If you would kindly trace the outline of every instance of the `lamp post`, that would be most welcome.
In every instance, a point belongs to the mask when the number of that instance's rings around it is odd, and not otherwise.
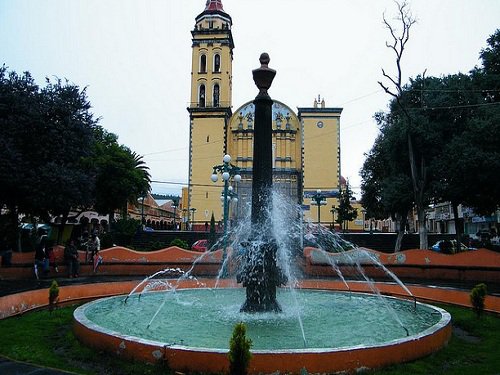
[[[222,203],[226,202],[226,211],[225,217],[230,218],[231,214],[230,213],[230,204],[232,203],[236,204],[238,201],[238,195],[234,190],[233,186],[229,185],[227,189],[227,193],[225,197],[224,195],[224,191],[221,192],[221,201]],[[226,219],[227,228],[230,229],[231,227],[231,222],[229,219],[228,223]]]
[[[332,207],[330,211],[332,214],[332,227],[334,231],[335,229],[335,218],[336,206],[334,205],[332,205]]]
[[[186,231],[187,229],[187,228],[189,220],[189,211],[185,208],[183,208],[182,211],[182,217],[184,222],[185,228]]]
[[[311,204],[314,205],[318,206],[318,218],[317,223],[318,221],[318,227],[320,224],[320,208],[322,205],[326,205],[326,199],[322,194],[321,190],[319,188],[311,198]]]
[[[174,202],[171,207],[174,209],[173,224],[174,230],[178,229],[176,227],[176,212],[177,206]]]
[[[231,199],[233,195],[233,188],[229,184],[231,177],[234,182],[238,183],[241,181],[240,168],[236,166],[231,164],[231,156],[227,154],[223,158],[223,164],[214,166],[212,176],[211,174],[211,179],[214,183],[218,181],[218,174],[221,174],[222,179],[224,182],[224,186],[222,198],[223,202],[223,260],[224,262],[226,257],[227,229],[227,223],[229,207],[229,203],[228,198]],[[226,272],[223,270],[223,274]]]
[[[142,198],[141,209],[141,231],[145,230],[144,229],[145,224],[144,221],[144,203],[145,197],[143,194]]]
[[[189,209],[191,212],[191,230],[194,230],[194,224],[195,222],[194,217],[196,210],[196,208],[191,208]]]

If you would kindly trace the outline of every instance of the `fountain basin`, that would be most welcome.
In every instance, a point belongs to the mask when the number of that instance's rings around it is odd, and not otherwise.
[[[259,333],[260,318],[254,314],[239,314],[238,310],[244,295],[243,289],[194,290],[190,289],[166,296],[167,302],[148,330],[146,327],[163,297],[156,293],[149,293],[138,300],[134,296],[123,306],[124,296],[96,301],[78,308],[75,312],[75,334],[86,344],[127,357],[150,362],[165,360],[172,369],[182,371],[215,372],[227,372],[229,367],[227,356],[229,339],[234,323],[245,320],[248,335],[254,342],[249,373],[270,373],[275,371],[297,373],[304,369],[310,372],[354,371],[360,368],[372,368],[415,359],[434,352],[446,344],[451,334],[450,314],[431,305],[417,304],[417,314],[425,325],[413,327],[404,316],[400,319],[409,327],[409,337],[392,317],[381,317],[377,306],[381,303],[373,296],[364,294],[349,294],[315,290],[299,292],[297,307],[289,308],[288,291],[279,291],[278,299],[285,308],[283,314],[277,314],[279,322],[270,320]],[[102,316],[110,318],[110,311],[117,311],[125,317],[125,326],[133,329],[127,330],[102,322]],[[413,302],[390,298],[385,301],[409,312],[413,311]],[[345,341],[363,325],[381,328],[371,333],[363,332],[353,341]],[[364,310],[367,315],[343,334],[340,329],[356,315],[361,315]],[[297,312],[303,317],[306,348],[298,322]],[[384,319],[397,333],[386,335],[386,329],[380,326]],[[139,307],[138,321],[134,323],[132,319],[134,314],[127,311],[128,307],[135,309]],[[341,317],[341,323],[326,320],[328,316]],[[147,312],[148,299],[152,301],[156,308]],[[156,336],[160,331],[166,332],[166,337]],[[176,311],[169,310],[174,304],[180,309]],[[110,321],[114,324],[118,319],[112,315]],[[340,311],[339,305],[345,305],[348,309]],[[315,333],[321,333],[323,337],[315,339]],[[367,305],[358,305],[363,300],[369,301]],[[311,305],[311,301],[319,302],[321,306]],[[210,301],[213,305],[205,305],[201,301]],[[172,333],[176,325],[179,329],[177,333]],[[220,333],[220,337],[215,340],[215,333]],[[166,320],[162,323],[161,314]],[[139,333],[146,330],[145,336]],[[306,301],[305,307],[299,307]]]

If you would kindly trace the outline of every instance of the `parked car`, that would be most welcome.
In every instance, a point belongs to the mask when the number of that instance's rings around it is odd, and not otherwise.
[[[191,246],[191,250],[201,252],[206,252],[208,248],[208,240],[206,239],[201,239],[203,240],[198,240],[192,244],[194,245]]]
[[[457,246],[457,241],[455,240],[440,240],[435,243],[431,248],[431,250],[447,254],[460,252],[472,250],[476,250],[476,248],[471,247],[467,247],[465,244],[461,243],[460,248],[457,252],[458,247]]]

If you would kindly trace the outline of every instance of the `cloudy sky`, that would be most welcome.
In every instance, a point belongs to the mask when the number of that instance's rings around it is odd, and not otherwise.
[[[17,72],[30,71],[41,86],[45,77],[63,77],[87,90],[95,114],[103,127],[119,136],[119,141],[143,156],[150,169],[153,179],[162,183],[153,183],[153,193],[179,193],[182,185],[187,184],[189,121],[187,109],[189,99],[191,64],[191,34],[196,16],[203,11],[206,0],[0,0],[0,62]],[[258,59],[261,52],[268,52],[271,58],[270,66],[278,71],[269,95],[293,108],[311,106],[316,96],[324,97],[327,106],[344,108],[341,119],[341,157],[342,173],[356,190],[360,183],[359,169],[377,134],[373,113],[386,109],[389,98],[376,83],[381,78],[381,68],[394,73],[394,57],[385,45],[389,35],[382,22],[383,12],[390,21],[398,10],[393,0],[223,0],[224,9],[233,19],[233,36],[235,43],[233,66],[233,110],[256,96],[257,92],[250,71],[259,66]],[[500,0],[410,0],[409,4],[417,23],[412,27],[410,39],[402,63],[405,80],[426,70],[426,76],[467,72],[479,63],[479,51],[486,46],[486,40],[500,25]],[[211,171],[207,171],[208,182]]]

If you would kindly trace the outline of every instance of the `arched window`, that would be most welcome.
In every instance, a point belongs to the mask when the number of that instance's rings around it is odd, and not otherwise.
[[[215,54],[214,57],[214,66],[213,71],[216,72],[220,72],[220,56],[219,54]]]
[[[205,86],[203,83],[199,88],[199,99],[198,97],[199,103],[199,107],[205,107]]]
[[[199,72],[202,73],[206,73],[207,69],[207,65],[206,56],[207,55],[203,54],[200,57],[200,63]]]
[[[215,107],[219,107],[219,101],[220,93],[219,84],[215,84],[213,88],[213,106]]]

